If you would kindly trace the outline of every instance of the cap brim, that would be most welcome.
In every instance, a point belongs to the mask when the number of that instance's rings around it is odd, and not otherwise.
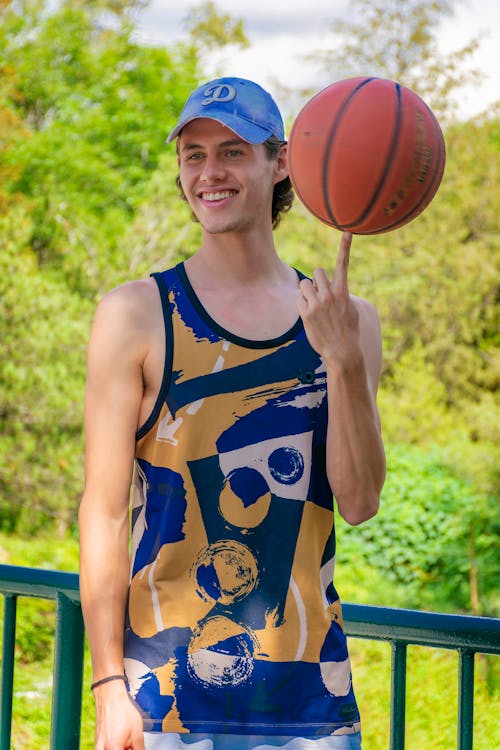
[[[260,126],[241,117],[225,112],[218,112],[212,111],[210,114],[206,113],[189,117],[179,122],[166,139],[167,144],[172,142],[180,133],[183,128],[190,122],[197,119],[211,119],[216,121],[229,128],[241,138],[245,141],[254,144],[261,144],[274,134],[269,130],[265,129]]]

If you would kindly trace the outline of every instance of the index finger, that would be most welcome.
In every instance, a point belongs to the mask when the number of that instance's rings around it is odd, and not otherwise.
[[[340,243],[339,251],[337,257],[335,269],[332,281],[332,285],[335,290],[348,293],[348,272],[350,257],[350,250],[352,242],[352,233],[343,231]]]

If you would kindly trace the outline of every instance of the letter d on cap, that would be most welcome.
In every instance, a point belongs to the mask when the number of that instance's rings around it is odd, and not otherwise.
[[[227,84],[219,84],[217,85],[208,87],[203,92],[205,97],[202,101],[203,106],[216,102],[227,102],[233,100],[236,96],[235,88],[231,85]]]

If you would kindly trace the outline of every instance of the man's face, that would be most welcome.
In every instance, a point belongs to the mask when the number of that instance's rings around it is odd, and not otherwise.
[[[274,184],[283,178],[283,164],[267,157],[263,144],[253,145],[243,140],[233,131],[216,121],[204,117],[188,123],[179,134],[178,153],[181,184],[189,204],[204,230],[212,234],[248,231],[256,226],[271,228],[271,209]]]

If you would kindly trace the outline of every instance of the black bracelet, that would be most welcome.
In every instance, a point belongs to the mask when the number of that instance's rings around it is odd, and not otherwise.
[[[90,688],[92,692],[95,688],[101,685],[114,680],[122,680],[127,683],[126,677],[122,674],[115,674],[117,675],[112,675],[93,682]]]

